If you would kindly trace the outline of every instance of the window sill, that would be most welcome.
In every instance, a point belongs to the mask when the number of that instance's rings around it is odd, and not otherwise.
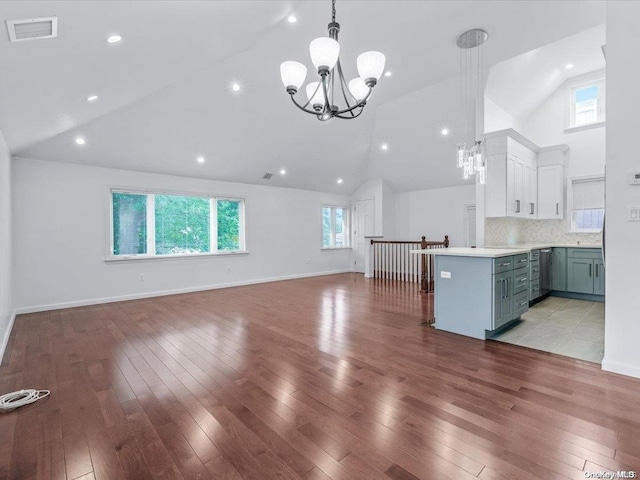
[[[321,250],[324,251],[345,250],[351,250],[351,247],[322,247]]]
[[[606,121],[601,121],[603,122],[597,122],[585,125],[578,126],[565,129],[564,132],[566,134],[571,133],[598,128],[607,126],[606,125]]]
[[[170,260],[187,259],[207,257],[248,255],[250,251],[231,251],[229,252],[203,253],[191,254],[163,255],[146,256],[142,255],[121,256],[115,257],[109,257],[105,259],[105,263],[112,263],[133,262],[142,261],[165,260]]]

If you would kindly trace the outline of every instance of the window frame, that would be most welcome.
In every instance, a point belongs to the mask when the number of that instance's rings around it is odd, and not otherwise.
[[[159,260],[193,258],[212,256],[239,255],[248,255],[245,223],[246,197],[234,195],[222,195],[207,193],[158,189],[148,189],[131,187],[109,186],[106,193],[108,206],[107,211],[108,216],[107,223],[106,241],[107,251],[105,262],[139,261],[144,260]],[[182,196],[209,199],[211,204],[215,204],[215,208],[210,208],[209,218],[210,224],[210,250],[215,245],[215,251],[195,253],[167,254],[148,253],[156,251],[155,224],[155,195],[165,195]],[[147,201],[146,210],[147,220],[147,254],[136,254],[114,255],[114,238],[113,197],[114,193],[146,195]],[[217,250],[217,200],[224,200],[239,201],[239,250]]]
[[[565,124],[567,131],[577,131],[602,126],[606,123],[606,79],[605,70],[603,69],[598,71],[572,78],[566,82],[565,99],[566,97],[566,112],[567,118]],[[596,120],[593,122],[577,125],[575,121],[576,106],[575,101],[575,92],[581,89],[590,87],[591,86],[597,86],[598,90]]]
[[[604,196],[606,187],[605,174],[598,174],[600,175],[576,176],[567,178],[567,213],[569,225],[569,233],[602,233],[602,228],[593,229],[577,228],[575,222],[575,218],[573,208],[573,193],[574,183],[593,181],[603,181],[603,209],[606,215],[606,202]]]
[[[321,234],[320,236],[321,240],[321,250],[334,250],[351,249],[351,244],[350,240],[351,234],[351,230],[350,226],[351,218],[351,211],[350,206],[330,204],[322,204],[320,211],[321,215],[320,214]],[[336,227],[335,220],[335,215],[336,209],[342,209],[346,216],[345,221],[345,232],[342,233],[346,244],[342,246],[335,246],[335,234],[336,236],[335,227]],[[331,232],[330,231],[331,242],[330,246],[324,246],[324,234],[323,211],[326,207],[331,209],[331,220],[330,224]]]

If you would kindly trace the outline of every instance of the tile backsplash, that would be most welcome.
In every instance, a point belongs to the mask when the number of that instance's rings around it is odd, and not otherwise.
[[[485,246],[495,246],[521,244],[542,244],[547,243],[562,244],[601,244],[601,233],[568,233],[569,226],[566,220],[533,220],[513,218],[485,218]]]

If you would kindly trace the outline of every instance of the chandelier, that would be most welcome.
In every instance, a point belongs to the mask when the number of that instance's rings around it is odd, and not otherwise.
[[[481,29],[472,29],[460,35],[456,43],[460,50],[460,70],[461,74],[460,83],[461,103],[463,104],[465,120],[465,142],[457,144],[457,167],[462,169],[464,179],[469,179],[472,175],[477,175],[476,179],[479,184],[486,184],[486,162],[484,154],[484,146],[482,138],[484,107],[484,44],[488,38],[487,32]]]
[[[332,0],[332,21],[328,25],[329,37],[323,37],[317,38],[310,43],[310,54],[311,60],[319,75],[319,81],[308,83],[306,87],[307,102],[303,104],[296,101],[295,95],[304,83],[308,69],[301,63],[293,61],[284,61],[280,67],[281,79],[294,104],[303,111],[315,115],[319,120],[324,121],[334,118],[351,119],[358,117],[362,112],[373,89],[383,72],[385,63],[385,57],[382,53],[375,51],[364,52],[357,57],[357,68],[359,76],[351,80],[347,87],[339,57],[340,47],[338,36],[340,25],[335,21],[336,13],[335,4],[337,0]],[[342,102],[342,106],[337,105]]]

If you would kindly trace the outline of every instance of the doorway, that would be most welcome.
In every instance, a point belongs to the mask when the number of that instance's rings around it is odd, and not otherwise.
[[[354,271],[360,273],[365,273],[365,258],[367,253],[366,236],[373,236],[374,228],[374,203],[373,199],[367,199],[363,200],[359,200],[355,202],[353,220],[353,228],[354,264]]]

